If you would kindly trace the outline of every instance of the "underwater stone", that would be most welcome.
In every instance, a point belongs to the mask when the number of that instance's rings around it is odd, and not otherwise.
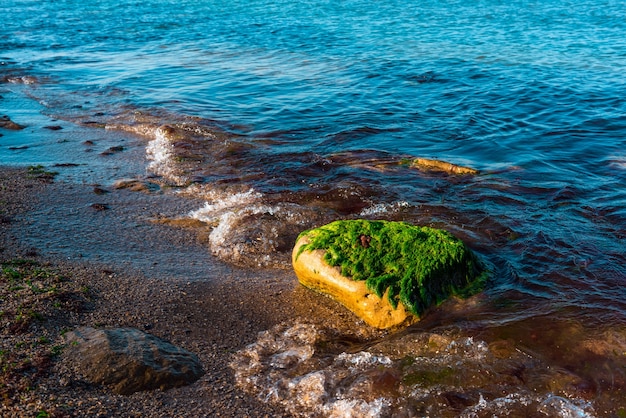
[[[410,163],[411,167],[417,168],[426,171],[433,171],[444,172],[449,174],[464,175],[475,175],[480,174],[478,170],[468,167],[461,166],[439,160],[420,158],[416,158]]]
[[[25,126],[18,124],[14,122],[7,116],[6,115],[2,115],[1,117],[0,115],[0,128],[3,128],[9,130],[21,130],[25,128]]]
[[[350,310],[371,326],[382,329],[406,325],[418,320],[425,310],[442,302],[452,296],[467,297],[482,290],[486,274],[479,260],[463,242],[445,231],[398,222],[358,220],[345,220],[336,222],[301,233],[292,252],[292,263],[300,283],[311,289],[330,296]]]

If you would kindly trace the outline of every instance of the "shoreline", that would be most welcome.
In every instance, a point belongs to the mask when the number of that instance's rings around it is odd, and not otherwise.
[[[72,305],[38,313],[43,301],[36,294],[34,306],[24,306],[12,299],[15,284],[0,275],[0,330],[0,416],[81,417],[188,417],[276,417],[307,416],[312,410],[302,411],[290,404],[289,388],[298,378],[298,369],[271,367],[259,371],[245,363],[242,381],[241,358],[268,355],[260,341],[277,338],[273,330],[312,326],[329,336],[310,365],[316,373],[333,373],[316,369],[317,362],[332,361],[378,343],[392,351],[404,349],[403,337],[432,340],[454,345],[456,340],[470,343],[468,350],[486,350],[485,363],[466,363],[464,357],[445,353],[440,361],[461,362],[447,365],[471,381],[463,406],[450,401],[442,416],[468,408],[500,411],[500,400],[519,397],[519,405],[509,406],[519,412],[530,402],[539,408],[552,403],[552,391],[567,398],[554,397],[560,408],[595,417],[592,398],[600,416],[610,416],[611,396],[620,396],[623,383],[619,369],[616,376],[610,369],[622,365],[623,329],[588,336],[574,324],[564,323],[562,328],[533,329],[531,337],[538,341],[550,334],[551,338],[582,338],[573,352],[536,352],[531,341],[499,335],[497,330],[463,329],[462,324],[450,326],[481,305],[480,300],[457,305],[452,301],[435,309],[414,328],[401,332],[373,330],[339,304],[298,284],[293,270],[249,269],[228,265],[212,256],[195,228],[184,228],[184,222],[167,222],[169,214],[181,214],[181,205],[198,203],[177,198],[174,194],[156,193],[52,179],[45,169],[0,167],[0,269],[24,259],[48,275],[63,277],[63,285],[83,298],[82,309]],[[137,392],[130,395],[116,395],[110,387],[93,385],[78,373],[72,358],[64,355],[64,334],[82,326],[97,328],[134,328],[155,336],[197,355],[206,374],[191,385],[178,388]],[[287,388],[287,396],[251,387],[244,373],[259,373],[260,379],[276,379]],[[477,394],[500,387],[500,379],[513,379],[512,394],[481,404]],[[28,309],[36,310],[35,320],[15,334],[15,314]],[[566,371],[571,361],[584,362],[600,371],[591,376]],[[482,383],[473,383],[476,367],[500,370]],[[434,383],[432,400],[438,409],[442,404]],[[268,351],[275,349],[280,357],[282,341]],[[24,280],[22,287],[27,293],[32,285]],[[464,394],[464,383],[456,390]],[[259,337],[267,330],[269,337]]]
[[[90,289],[92,307],[80,313],[63,328],[83,326],[138,328],[197,354],[207,372],[195,384],[176,389],[139,392],[129,396],[115,395],[108,388],[90,385],[68,372],[65,358],[55,359],[50,369],[27,395],[29,402],[1,406],[6,413],[36,415],[40,410],[58,416],[291,416],[278,407],[258,400],[236,387],[232,370],[228,367],[232,354],[256,340],[257,334],[283,322],[293,323],[299,320],[335,324],[349,334],[370,332],[346,311],[327,298],[300,287],[292,271],[276,270],[247,270],[227,265],[215,259],[190,230],[151,222],[147,207],[153,213],[166,213],[171,209],[180,210],[179,201],[169,196],[111,189],[105,196],[95,194],[93,185],[54,182],[31,175],[24,169],[0,167],[0,188],[1,214],[0,262],[26,258],[61,274],[80,287]],[[7,350],[26,336],[2,334],[3,349]],[[62,344],[62,336],[58,335],[49,345]],[[107,210],[88,202],[105,203]],[[36,327],[46,327],[46,320]]]

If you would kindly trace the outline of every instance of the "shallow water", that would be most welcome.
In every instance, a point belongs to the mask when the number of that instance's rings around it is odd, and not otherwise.
[[[355,417],[413,417],[417,416],[464,417],[520,416],[529,417],[586,417],[606,414],[605,406],[615,401],[613,391],[606,394],[594,393],[594,402],[586,399],[593,389],[590,383],[566,368],[545,362],[533,353],[519,350],[511,339],[488,342],[459,334],[458,330],[440,330],[436,332],[410,332],[393,335],[380,342],[364,346],[340,344],[332,334],[332,328],[323,329],[310,323],[281,324],[259,335],[258,341],[235,354],[232,365],[239,385],[258,394],[261,399],[282,403],[294,416]],[[595,346],[596,341],[581,341]],[[625,333],[619,337],[624,342]]]
[[[22,131],[0,130],[0,161],[5,164],[89,164],[94,172],[82,181],[140,176],[184,197],[203,198],[206,203],[179,216],[196,218],[213,226],[207,246],[214,256],[244,266],[289,268],[289,252],[299,231],[340,218],[360,217],[401,220],[444,228],[466,241],[488,264],[493,274],[484,295],[461,307],[442,306],[429,313],[410,333],[440,333],[440,329],[460,329],[454,339],[471,337],[491,345],[506,340],[548,367],[562,368],[582,381],[580,390],[555,389],[553,394],[594,415],[609,416],[624,412],[626,364],[622,334],[626,323],[626,102],[626,7],[615,1],[498,2],[386,2],[378,4],[357,0],[341,2],[243,1],[204,2],[157,0],[152,2],[106,1],[86,5],[74,0],[35,3],[17,0],[2,6],[4,18],[0,33],[0,89],[2,112],[29,128]],[[487,390],[470,405],[554,402],[547,384],[532,401],[525,397],[526,384],[498,396]],[[480,170],[478,175],[453,175],[416,169],[405,162],[416,157],[442,160]],[[145,160],[145,173],[132,172],[129,161]],[[52,125],[63,126],[62,130],[43,129]]]

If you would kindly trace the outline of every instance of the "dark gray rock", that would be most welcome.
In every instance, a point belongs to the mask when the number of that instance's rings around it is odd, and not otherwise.
[[[133,328],[103,329],[96,329],[88,327],[82,327],[66,334],[67,349],[65,351],[65,360],[72,364],[69,366],[91,383],[109,385],[115,393],[127,395],[139,391],[177,387],[193,383],[204,374],[201,363],[195,354],[173,345],[154,336]]]

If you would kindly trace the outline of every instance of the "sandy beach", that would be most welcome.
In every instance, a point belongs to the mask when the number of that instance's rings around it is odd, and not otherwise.
[[[39,364],[31,359],[43,356],[50,359],[30,380],[27,388],[4,390],[1,416],[140,416],[144,417],[289,416],[277,408],[237,389],[229,364],[232,354],[256,340],[257,334],[279,323],[299,321],[331,323],[349,333],[367,331],[352,315],[328,299],[308,291],[299,285],[292,271],[274,270],[244,270],[216,261],[209,253],[195,232],[158,221],[181,209],[181,202],[170,196],[120,189],[104,190],[97,185],[73,184],[55,180],[44,173],[5,167],[0,172],[0,260],[5,267],[15,260],[30,260],[40,268],[66,278],[65,286],[84,290],[85,304],[73,312],[44,315],[18,334],[8,329],[9,314],[2,316],[1,348],[6,359],[12,356],[31,366]],[[196,354],[200,359],[207,373],[193,385],[175,389],[139,392],[129,396],[116,395],[109,388],[91,385],[72,372],[71,361],[63,356],[63,333],[82,325],[101,328],[130,327],[146,331]],[[10,312],[19,301],[3,297],[3,311]],[[2,281],[4,297],[10,292],[8,281]],[[0,379],[11,380],[10,367]]]

